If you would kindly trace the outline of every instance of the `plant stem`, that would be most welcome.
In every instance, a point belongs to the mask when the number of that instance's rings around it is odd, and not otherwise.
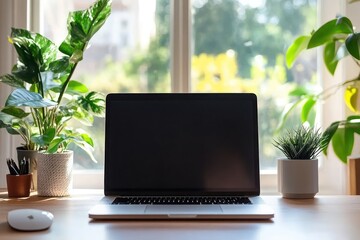
[[[334,85],[324,90],[315,96],[317,97],[317,98],[326,100],[328,98],[332,95],[336,93],[340,88],[345,86],[351,83],[357,82],[360,81],[360,72],[358,76],[358,77],[354,79],[348,80],[339,84]],[[326,93],[330,91],[332,92],[328,93]],[[324,97],[321,97],[322,96]]]
[[[74,72],[76,68],[78,63],[75,63],[70,72],[69,75],[66,80],[62,86],[58,99],[57,103],[58,103],[59,106],[60,104],[60,103],[65,92],[67,87]]]
[[[31,112],[36,126],[37,126],[39,130],[39,134],[42,134],[43,130],[42,122],[40,118],[39,117],[40,113],[39,115],[39,110],[37,109],[32,109],[31,107]]]

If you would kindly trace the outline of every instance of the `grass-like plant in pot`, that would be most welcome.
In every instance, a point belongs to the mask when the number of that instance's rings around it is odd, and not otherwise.
[[[93,142],[90,136],[82,130],[75,130],[67,127],[67,123],[72,119],[76,119],[87,125],[91,125],[95,116],[104,116],[104,95],[90,90],[82,83],[72,79],[73,74],[79,62],[83,59],[83,55],[88,46],[89,41],[105,22],[111,11],[111,0],[97,0],[92,6],[82,11],[70,12],[67,22],[68,35],[58,48],[52,41],[40,34],[23,29],[12,28],[11,35],[8,40],[14,47],[18,55],[18,61],[13,67],[10,73],[0,77],[0,81],[14,88],[8,97],[5,105],[0,112],[0,127],[5,128],[11,134],[21,135],[24,149],[33,150],[44,150],[50,153],[60,152],[66,150],[72,141],[83,149],[93,158],[92,152]]]
[[[319,129],[315,130],[315,129],[311,127],[300,126],[291,130],[287,130],[283,135],[274,140],[273,145],[277,148],[289,159],[300,159],[307,160],[316,159],[319,154],[326,148],[328,143],[326,135],[321,133]]]
[[[323,135],[318,128],[318,131],[311,127],[308,128],[303,126],[300,126],[292,130],[288,130],[282,135],[273,141],[273,145],[281,151],[286,157],[278,159],[278,191],[286,198],[313,198],[318,191],[318,156],[327,146],[328,142],[328,134],[326,131]]]

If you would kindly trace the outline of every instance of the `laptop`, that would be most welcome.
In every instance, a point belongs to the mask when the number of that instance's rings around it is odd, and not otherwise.
[[[101,202],[89,211],[89,217],[93,219],[269,219],[274,217],[274,211],[260,199],[258,133],[257,102],[256,95],[248,93],[230,93],[226,94],[212,93],[192,93],[128,94],[115,93],[107,95],[106,102],[105,135],[104,197]]]

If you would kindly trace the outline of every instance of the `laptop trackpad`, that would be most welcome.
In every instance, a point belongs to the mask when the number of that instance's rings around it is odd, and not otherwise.
[[[147,214],[166,214],[170,216],[171,215],[179,215],[183,214],[187,215],[208,214],[218,214],[222,213],[222,210],[220,206],[214,205],[148,205],[145,210],[146,215]]]

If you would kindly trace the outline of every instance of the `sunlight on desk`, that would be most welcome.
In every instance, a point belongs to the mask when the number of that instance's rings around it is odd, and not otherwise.
[[[94,221],[88,218],[88,210],[100,200],[103,194],[101,190],[75,190],[71,197],[53,198],[39,197],[33,192],[29,198],[15,199],[8,199],[6,191],[0,191],[0,234],[2,239],[50,239],[98,239],[173,239],[224,239],[228,240],[235,239],[318,239],[359,239],[360,231],[358,224],[360,220],[360,196],[318,196],[314,199],[302,200],[296,200],[284,199],[278,196],[263,196],[264,200],[275,209],[275,218],[268,221],[246,221],[242,220],[230,221],[202,221],[198,220],[170,221]],[[35,208],[52,212],[55,216],[53,224],[50,229],[39,232],[17,232],[9,227],[6,220],[8,211],[21,208]]]

